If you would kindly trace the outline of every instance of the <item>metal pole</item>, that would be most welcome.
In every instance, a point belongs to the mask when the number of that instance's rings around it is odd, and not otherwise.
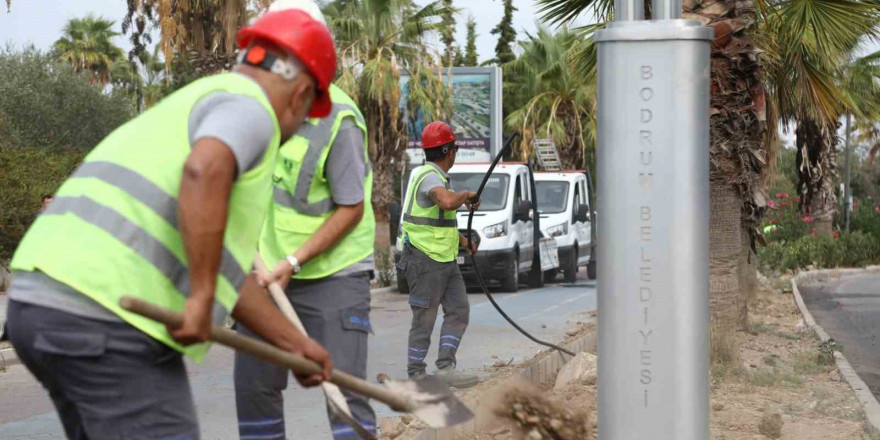
[[[851,182],[851,151],[850,138],[851,116],[848,112],[846,117],[845,132],[845,182],[844,199],[845,221],[845,231],[850,232],[850,224],[852,205]]]
[[[637,21],[644,20],[644,8],[642,0],[614,0],[615,21]]]
[[[629,12],[597,34],[598,52],[598,206],[601,237],[598,248],[599,334],[599,423],[601,440],[704,440],[709,438],[709,300],[708,234],[709,218],[709,102],[711,29],[689,20],[632,21]],[[660,1],[664,17],[675,18],[675,7]]]
[[[682,10],[682,5],[681,0],[652,0],[652,19],[657,20],[669,20],[681,18]]]

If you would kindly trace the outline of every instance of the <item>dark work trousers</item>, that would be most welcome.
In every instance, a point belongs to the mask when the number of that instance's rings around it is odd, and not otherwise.
[[[290,280],[286,293],[309,336],[323,345],[331,355],[335,368],[361,378],[366,378],[367,366],[368,333],[372,332],[369,319],[370,303],[370,278],[367,272],[309,281]],[[234,379],[240,440],[268,440],[285,438],[285,431],[282,390],[286,389],[290,373],[287,369],[240,352],[235,353]],[[354,418],[370,432],[376,433],[375,414],[365,397],[342,389]],[[360,438],[350,426],[335,416],[328,406],[328,412],[333,438],[337,440],[355,440]],[[253,337],[249,330],[238,324],[238,332]],[[300,438],[293,430],[291,438]]]
[[[443,306],[443,322],[440,335],[438,357],[436,363],[438,369],[456,366],[455,355],[468,324],[470,308],[465,285],[457,261],[437,262],[410,244],[405,244],[404,253],[398,265],[405,273],[410,292],[409,301],[413,314],[408,344],[407,365],[407,372],[410,377],[425,374],[427,356],[439,307]]]
[[[199,440],[199,435],[194,403],[182,355],[172,348],[156,340],[127,323],[95,320],[44,307],[13,301],[9,302],[8,321],[11,341],[23,363],[48,391],[62,422],[67,439],[75,440],[131,439],[136,440],[174,439],[179,440]]]

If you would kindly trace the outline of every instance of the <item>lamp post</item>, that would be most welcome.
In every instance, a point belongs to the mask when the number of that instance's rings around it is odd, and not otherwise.
[[[681,20],[681,0],[653,0],[654,21],[644,21],[643,0],[615,0],[616,20],[595,36],[598,44],[598,201],[602,233],[598,253],[599,327],[599,431],[602,440],[706,440],[709,436],[709,270],[708,263],[710,46],[714,32],[697,21]]]

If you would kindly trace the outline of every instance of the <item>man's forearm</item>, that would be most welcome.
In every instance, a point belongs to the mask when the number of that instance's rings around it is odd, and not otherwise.
[[[437,188],[428,193],[431,199],[437,206],[446,211],[451,211],[456,210],[464,204],[468,197],[469,192],[465,191],[453,192],[441,187],[442,188]]]
[[[363,217],[365,207],[363,202],[359,203],[361,204],[348,206],[338,206],[336,210],[306,242],[294,253],[300,265],[304,265],[305,263],[326,251],[339,242],[358,224]]]
[[[240,296],[233,311],[232,316],[257,335],[274,345],[286,351],[295,351],[306,337],[302,332],[292,325],[271,300],[264,289],[258,286],[253,275],[249,275],[242,288]]]
[[[229,156],[218,159],[212,159],[205,149],[211,147],[203,147],[202,151],[194,151],[185,166],[179,193],[179,214],[182,238],[187,258],[191,289],[191,298],[212,300],[216,286],[216,277],[219,270],[228,210],[228,203],[235,172],[234,158],[226,151]]]

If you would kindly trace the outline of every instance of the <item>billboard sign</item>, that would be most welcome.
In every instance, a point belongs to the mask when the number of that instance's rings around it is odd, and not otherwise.
[[[451,69],[452,74],[443,76],[444,83],[452,83],[453,103],[452,121],[448,121],[456,134],[456,145],[459,149],[456,162],[461,163],[487,162],[492,160],[501,147],[501,69],[497,67],[456,67]],[[410,118],[405,105],[409,92],[409,75],[401,74],[401,96],[400,109],[404,114],[409,137],[407,153],[412,166],[421,165],[424,161],[424,154],[421,148],[421,133],[425,125],[431,122],[421,112],[414,118]],[[444,75],[449,70],[444,69]]]

